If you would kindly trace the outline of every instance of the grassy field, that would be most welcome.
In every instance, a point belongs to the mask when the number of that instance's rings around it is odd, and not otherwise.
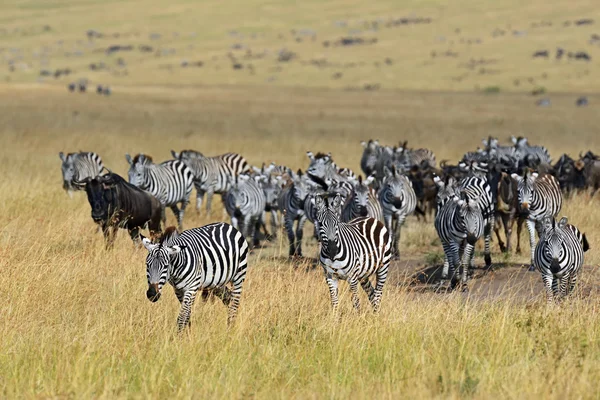
[[[596,1],[536,0],[525,3],[515,0],[504,0],[492,3],[470,0],[450,4],[436,0],[381,1],[331,0],[324,4],[320,0],[292,1],[245,1],[225,5],[215,0],[199,2],[178,0],[169,2],[134,0],[103,2],[84,0],[6,0],[0,6],[0,66],[0,79],[12,82],[37,82],[64,86],[71,81],[87,77],[92,83],[109,84],[117,91],[132,85],[202,85],[219,84],[351,88],[378,87],[423,90],[482,90],[494,88],[504,91],[529,92],[540,87],[551,93],[566,91],[592,93],[600,90],[600,39],[597,25],[600,14]],[[66,77],[39,76],[43,69],[50,73],[67,68],[73,73]],[[592,58],[589,62],[567,58],[569,52],[585,52]],[[363,39],[363,44],[335,45],[342,37]],[[134,46],[129,50],[105,53],[107,47],[116,46]],[[537,50],[549,50],[549,58],[531,59]],[[88,40],[87,30],[94,30],[104,36]],[[597,19],[592,24],[576,25],[580,19]],[[560,60],[555,59],[557,46],[566,52]]]
[[[58,152],[97,151],[111,170],[126,176],[125,153],[145,152],[160,161],[170,158],[170,150],[194,149],[210,155],[231,151],[242,153],[253,166],[272,161],[303,170],[308,164],[306,150],[331,152],[337,164],[360,171],[361,141],[372,138],[391,145],[407,139],[411,147],[430,147],[440,160],[454,161],[491,134],[507,142],[510,135],[524,135],[548,148],[554,158],[600,147],[598,104],[600,100],[599,41],[589,40],[599,31],[600,11],[595,1],[482,2],[470,0],[448,5],[438,1],[291,1],[197,2],[10,0],[0,3],[0,217],[0,397],[5,398],[388,398],[598,398],[600,348],[598,199],[583,195],[567,200],[561,213],[586,233],[591,245],[578,293],[561,306],[546,307],[539,275],[526,272],[528,241],[524,232],[524,255],[503,255],[493,246],[494,273],[477,272],[468,294],[437,295],[412,282],[439,262],[443,253],[431,221],[424,223],[410,217],[403,231],[400,261],[393,263],[379,316],[368,312],[364,295],[362,312],[353,312],[346,284],[341,284],[341,320],[331,315],[328,290],[319,267],[314,268],[317,245],[306,226],[306,261],[289,262],[285,234],[253,252],[236,327],[226,329],[226,309],[221,304],[197,302],[192,314],[192,329],[182,336],[176,334],[177,301],[169,286],[158,304],[146,300],[145,249],[134,247],[125,231],[119,233],[114,249],[107,250],[91,219],[89,203],[81,192],[70,199],[62,190]],[[114,88],[111,97],[66,92],[67,83],[82,79]],[[189,228],[224,219],[218,199],[210,216],[200,216],[190,207],[183,224]],[[556,46],[571,52],[586,51],[592,60],[555,59]],[[552,106],[535,107],[534,88],[547,90]],[[334,43],[344,36],[377,42],[340,47]],[[574,107],[575,96],[586,93],[590,107]],[[549,59],[531,59],[536,50],[550,50]],[[132,50],[106,54],[106,48],[132,45]],[[69,76],[40,76],[69,68]],[[85,33],[92,28],[103,35],[89,40]],[[582,26],[573,23],[583,18],[599,20]],[[392,24],[403,16],[412,23]]]
[[[298,168],[307,166],[306,150],[331,151],[338,164],[358,169],[362,139],[374,137],[389,143],[405,138],[415,145],[431,146],[439,157],[454,160],[489,134],[505,138],[514,133],[527,133],[533,142],[544,142],[554,154],[598,147],[600,139],[594,134],[599,116],[591,109],[576,109],[567,105],[570,96],[558,97],[555,110],[532,108],[529,96],[394,92],[383,90],[375,93],[243,87],[220,87],[172,92],[145,87],[114,98],[69,94],[59,88],[33,89],[28,85],[2,87],[0,123],[2,127],[0,225],[0,393],[1,397],[154,398],[168,396],[203,398],[363,398],[367,397],[590,398],[598,393],[600,316],[596,288],[600,278],[593,267],[585,270],[581,290],[562,307],[546,308],[537,275],[518,268],[528,257],[493,255],[496,261],[509,266],[476,281],[470,294],[436,295],[406,287],[406,272],[440,258],[441,250],[432,225],[409,219],[401,246],[403,260],[394,264],[379,316],[352,311],[346,285],[342,285],[341,322],[331,316],[327,289],[320,269],[312,269],[313,260],[292,264],[287,259],[287,240],[283,236],[252,254],[237,326],[225,330],[226,310],[220,303],[195,305],[191,332],[179,338],[174,324],[179,305],[170,287],[155,305],[146,300],[145,249],[135,249],[124,231],[120,233],[114,249],[107,252],[89,216],[90,209],[83,193],[70,200],[61,189],[59,150],[98,150],[111,170],[126,175],[125,152],[145,151],[159,160],[169,158],[169,149],[193,148],[209,154],[239,150],[253,165],[272,160]],[[596,200],[584,196],[568,201],[562,212],[587,233],[593,250],[586,255],[586,266],[599,264]],[[189,228],[222,218],[218,201],[211,218],[189,212],[184,224]],[[307,256],[317,255],[316,242],[308,239]],[[490,284],[499,288],[499,296],[489,296],[483,292]],[[534,282],[523,290],[523,281]]]

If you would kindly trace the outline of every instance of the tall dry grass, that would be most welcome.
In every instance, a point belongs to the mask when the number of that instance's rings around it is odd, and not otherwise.
[[[158,304],[146,300],[145,249],[135,248],[125,233],[121,232],[113,250],[106,250],[90,218],[89,207],[83,193],[70,200],[61,190],[58,151],[97,150],[115,172],[126,174],[125,152],[145,151],[159,160],[169,158],[169,149],[194,148],[208,154],[239,150],[253,164],[274,160],[295,168],[307,166],[305,150],[332,151],[337,163],[358,169],[362,139],[376,137],[390,144],[406,137],[413,146],[430,146],[442,158],[454,159],[490,134],[504,138],[513,133],[527,133],[533,142],[544,142],[554,154],[599,146],[594,132],[599,117],[590,110],[555,109],[551,111],[527,108],[528,98],[516,96],[487,96],[382,92],[375,95],[329,91],[212,88],[171,92],[144,90],[110,98],[68,95],[60,91],[4,87],[0,96],[2,144],[0,151],[0,216],[0,393],[1,397],[154,398],[170,396],[190,398],[367,398],[431,397],[522,398],[593,398],[599,391],[600,321],[597,298],[582,291],[562,306],[549,308],[534,290],[523,296],[517,279],[506,283],[501,297],[456,294],[440,295],[411,291],[394,277],[385,289],[380,316],[372,315],[362,294],[363,312],[353,312],[346,286],[342,284],[341,320],[331,315],[327,288],[319,268],[313,270],[311,260],[294,265],[287,261],[287,239],[283,237],[252,253],[237,325],[226,330],[226,309],[221,303],[197,303],[192,313],[192,330],[178,337],[175,322],[179,306],[169,287]],[[567,202],[562,213],[587,232],[593,250],[586,254],[586,265],[598,264],[597,200],[583,196]],[[401,246],[404,259],[426,259],[428,253],[441,251],[432,227],[410,219]],[[198,217],[191,208],[184,223],[187,228],[222,219],[219,203],[211,217]],[[316,243],[307,238],[306,255],[316,256]],[[586,275],[583,285],[596,286],[595,275]],[[527,261],[527,256],[513,257],[512,261]],[[402,260],[394,273],[401,276]]]

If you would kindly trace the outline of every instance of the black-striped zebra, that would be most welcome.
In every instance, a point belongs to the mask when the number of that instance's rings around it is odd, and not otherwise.
[[[379,163],[380,165],[381,153],[381,146],[377,140],[369,140],[368,142],[362,141],[361,144],[364,150],[361,158],[360,165],[362,170],[366,176],[370,176],[376,174]]]
[[[191,170],[194,176],[194,184],[197,193],[196,202],[196,210],[200,212],[204,195],[206,192],[206,212],[211,213],[212,198],[215,193],[223,195],[231,188],[231,182],[235,182],[235,178],[241,174],[250,171],[250,166],[244,158],[244,157],[236,153],[227,153],[212,157],[206,157],[201,153],[191,150],[184,150],[179,153],[171,150],[172,156],[181,161]]]
[[[393,251],[393,255],[396,259],[400,256],[399,247],[399,243],[401,235],[401,228],[407,216],[411,214],[415,211],[418,201],[411,182],[408,178],[397,171],[393,166],[392,170],[385,168],[386,174],[378,194],[378,198],[382,208],[385,225],[388,230],[392,235]]]
[[[461,274],[463,289],[466,289],[469,268],[473,257],[474,245],[484,232],[485,223],[482,211],[477,201],[469,198],[464,190],[460,197],[454,196],[441,202],[435,220],[435,227],[444,249],[445,258],[440,287],[444,288],[448,282],[448,289],[454,288],[457,281],[455,274],[458,268]]]
[[[308,178],[299,170],[296,175],[290,172],[292,180],[288,186],[284,187],[279,198],[278,204],[279,208],[284,215],[284,224],[289,240],[289,257],[302,257],[302,248],[303,228],[307,218],[304,208],[304,204],[309,192]],[[294,222],[296,222],[296,228],[294,231]]]
[[[514,173],[511,175],[517,182],[519,212],[526,220],[527,227],[529,232],[531,257],[530,271],[534,271],[534,255],[536,244],[535,234],[537,229],[539,237],[540,235],[541,222],[547,218],[555,218],[562,206],[562,194],[558,180],[552,175],[540,175],[525,168],[523,176]],[[520,253],[520,237],[522,226],[520,220],[517,227],[517,252]]]
[[[328,206],[322,196],[316,196],[317,217],[321,247],[319,259],[324,269],[326,279],[330,293],[332,306],[335,311],[338,305],[338,279],[347,280],[350,286],[354,308],[359,309],[358,287],[359,283],[367,294],[375,312],[379,310],[381,298],[388,271],[391,258],[391,235],[383,223],[372,218],[358,218],[348,223],[341,222],[340,218],[342,203],[341,195],[337,195],[329,200]],[[370,281],[369,277],[375,273],[376,278],[375,288]]]
[[[133,158],[127,153],[125,157],[130,166],[128,173],[129,182],[143,190],[147,191],[158,199],[163,206],[163,227],[166,223],[165,207],[170,207],[177,218],[179,229],[183,229],[182,223],[186,207],[189,203],[190,194],[193,188],[193,175],[191,170],[183,163],[177,160],[171,160],[165,161],[159,164],[155,164],[150,156],[139,154]],[[181,208],[178,208],[178,203],[181,203]]]
[[[80,184],[88,178],[92,179],[99,176],[104,167],[101,157],[97,154],[93,152],[86,152],[70,153],[66,155],[60,151],[59,156],[62,162],[61,168],[63,180],[63,188],[71,198],[74,190],[85,190],[85,184]]]
[[[547,301],[550,303],[568,295],[573,291],[584,260],[584,253],[589,247],[586,236],[575,227],[568,223],[567,217],[563,217],[557,224],[553,217],[546,219],[545,226],[541,227],[542,235],[535,249],[534,258],[534,265],[541,273],[546,289]]]
[[[424,148],[415,149],[411,149],[407,148],[407,142],[405,142],[395,149],[395,153],[394,158],[401,163],[400,164],[404,165],[407,170],[414,166],[428,166],[431,168],[436,168],[436,158],[434,153],[432,150]]]
[[[347,181],[349,179],[355,179],[355,175],[353,171],[347,168],[339,168],[333,161],[330,154],[317,153],[315,156],[312,152],[308,151],[307,155],[310,161],[307,171],[307,175],[314,181],[325,187],[330,185],[335,182],[339,183]]]
[[[225,208],[231,219],[231,223],[237,230],[238,228],[248,240],[252,240],[253,246],[258,246],[260,243],[258,234],[266,204],[264,192],[255,178],[246,174],[242,174],[236,177],[236,182],[232,186],[225,196],[224,200]]]
[[[279,227],[279,218],[278,214],[279,210],[279,201],[278,201],[282,191],[282,180],[281,176],[276,176],[262,174],[258,176],[258,183],[262,190],[265,198],[265,208],[261,220],[261,224],[267,236],[271,238],[276,238]],[[269,234],[266,229],[266,214],[270,212],[271,224],[271,231]]]
[[[525,159],[529,157],[536,158],[540,163],[551,164],[552,160],[548,151],[545,147],[536,145],[532,146],[528,144],[528,139],[524,137],[517,137],[512,136],[511,139],[514,145],[517,156],[520,159]]]
[[[198,290],[215,293],[229,309],[228,316],[228,324],[232,324],[236,317],[247,269],[248,245],[243,235],[231,225],[224,223],[214,223],[205,226],[188,230],[178,233],[174,227],[168,228],[158,244],[142,236],[142,242],[149,252],[146,261],[148,288],[146,295],[150,301],[155,302],[160,298],[162,288],[168,281],[173,287],[176,295],[181,304],[181,309],[176,323],[180,331],[190,324],[190,314]],[[226,286],[231,283],[231,289]]]
[[[354,186],[351,194],[346,201],[342,210],[341,218],[342,222],[348,222],[359,217],[371,217],[383,222],[383,211],[375,192],[370,186],[375,180],[373,176],[368,177],[367,179],[363,181],[361,176],[359,176],[358,181]]]

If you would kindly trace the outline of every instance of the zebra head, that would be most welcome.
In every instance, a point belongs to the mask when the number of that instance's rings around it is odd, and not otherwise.
[[[187,247],[184,245],[168,245],[167,242],[171,242],[179,236],[175,228],[171,227],[166,230],[164,235],[159,243],[154,243],[149,239],[141,235],[142,242],[144,246],[148,251],[146,262],[148,289],[146,294],[148,299],[153,302],[158,301],[160,297],[162,288],[169,279],[171,270],[172,259]]]
[[[292,178],[293,184],[292,191],[293,195],[299,202],[303,202],[306,198],[311,190],[311,188],[309,185],[309,181],[306,176],[302,174],[302,170],[298,170],[297,174]]]
[[[72,153],[66,155],[60,151],[59,156],[62,162],[61,168],[63,180],[63,189],[69,192],[73,190],[73,180],[77,180],[77,172],[74,163],[74,154]]]
[[[338,253],[340,241],[339,238],[339,228],[342,205],[342,197],[337,193],[333,199],[329,198],[329,204],[326,204],[326,201],[322,195],[317,195],[315,199],[316,213],[316,220],[318,223],[319,236],[321,241],[321,253],[324,253],[329,259],[333,260]]]
[[[306,173],[313,179],[322,181],[329,185],[328,179],[332,172],[336,170],[336,167],[331,157],[331,153],[326,154],[322,153],[318,153],[314,156],[312,152],[308,151],[307,156],[309,157],[310,163]]]
[[[539,174],[535,172],[531,172],[529,169],[525,169],[523,177],[515,173],[511,174],[511,177],[517,181],[518,201],[521,214],[528,215],[532,199],[534,189],[534,185]]]
[[[458,185],[456,180],[452,175],[447,175],[445,179],[441,179],[439,176],[434,176],[434,182],[438,189],[436,197],[436,201],[438,208],[444,205],[448,200],[458,196],[459,192]]]
[[[554,218],[547,218],[543,224],[543,237],[539,244],[542,248],[537,251],[542,251],[546,259],[550,261],[550,269],[552,273],[557,274],[562,269],[560,264],[563,262],[566,255],[565,250],[566,233],[565,228],[567,227],[568,221],[567,217],[562,217],[560,221],[557,224]]]
[[[484,221],[482,212],[476,200],[468,198],[465,193],[461,193],[461,198],[454,198],[454,200],[457,204],[459,208],[459,214],[464,224],[467,242],[470,244],[475,244],[478,239],[483,235],[484,225]]]
[[[279,176],[267,176],[261,175],[260,177],[259,184],[263,190],[265,197],[266,207],[266,211],[270,211],[277,208],[278,199],[282,191],[282,178]]]
[[[128,173],[129,183],[135,186],[139,187],[143,187],[146,180],[147,171],[147,167],[153,163],[152,157],[142,154],[138,154],[132,159],[130,155],[126,153],[125,157],[130,166]]]
[[[374,181],[374,176],[371,176],[364,181],[362,180],[362,176],[359,176],[358,181],[353,190],[352,200],[356,209],[358,211],[358,215],[365,217],[368,216],[368,212],[367,205],[369,201],[369,197],[372,189],[368,186]]]
[[[385,197],[385,202],[392,205],[397,209],[399,209],[403,206],[405,194],[405,186],[407,185],[412,186],[407,177],[402,175],[393,165],[391,169],[384,167],[385,175],[382,185],[381,190]]]

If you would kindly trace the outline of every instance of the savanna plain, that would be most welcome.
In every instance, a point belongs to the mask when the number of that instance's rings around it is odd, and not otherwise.
[[[297,169],[308,166],[306,150],[330,152],[338,165],[360,171],[361,140],[378,139],[387,145],[406,140],[413,147],[430,147],[439,159],[454,162],[491,134],[506,142],[510,135],[526,135],[532,143],[546,145],[553,157],[600,149],[597,61],[556,65],[555,60],[531,60],[531,52],[559,43],[575,46],[580,34],[582,46],[594,57],[594,47],[585,48],[590,31],[569,31],[562,22],[592,15],[593,2],[534,2],[524,8],[507,0],[484,9],[475,1],[449,9],[432,1],[403,3],[330,2],[276,3],[243,2],[228,13],[222,3],[175,1],[166,6],[151,2],[7,2],[0,5],[7,28],[0,32],[1,46],[23,48],[24,57],[0,75],[0,134],[0,396],[6,398],[374,398],[597,398],[600,388],[599,233],[598,198],[582,193],[566,200],[561,213],[586,233],[591,246],[576,294],[560,305],[546,306],[539,273],[527,271],[529,241],[523,232],[524,254],[501,254],[493,243],[494,271],[477,270],[468,293],[437,294],[418,283],[424,273],[439,267],[443,252],[432,223],[409,218],[403,230],[400,260],[393,262],[378,316],[370,312],[364,295],[362,312],[353,311],[346,285],[342,282],[340,318],[332,314],[321,268],[315,264],[318,246],[306,224],[304,260],[288,260],[286,232],[252,252],[236,326],[226,328],[226,308],[218,302],[195,303],[190,330],[178,335],[175,322],[180,305],[169,286],[157,304],[146,300],[145,248],[134,247],[126,232],[120,232],[113,249],[107,250],[90,216],[90,207],[83,192],[70,199],[62,189],[58,151],[96,151],[112,171],[127,176],[125,153],[143,152],[161,161],[170,158],[170,150],[193,149],[212,155],[237,151],[256,167],[272,161]],[[65,78],[36,81],[32,69],[18,67],[42,45],[55,48],[50,64],[63,67],[72,62],[77,79],[95,56],[92,49],[76,60],[55,49],[57,40],[74,47],[91,27],[101,32],[140,32],[136,40],[161,31],[160,45],[198,54],[210,71],[181,69],[179,55],[166,54],[167,61],[126,53],[128,74],[116,69],[84,73],[92,83],[111,83],[112,96],[67,92]],[[431,25],[368,32],[380,36],[376,44],[326,50],[335,67],[311,70],[302,64],[325,52],[320,32],[333,42],[342,32],[341,23],[365,25],[356,21],[411,15],[433,18]],[[482,39],[482,57],[495,57],[498,73],[473,73],[457,82],[461,61],[432,61],[431,51],[447,50],[437,38],[459,34]],[[254,62],[253,72],[231,68],[230,46],[261,39],[256,47],[278,49],[285,43],[298,57],[285,63],[266,57]],[[184,222],[186,229],[226,219],[217,195],[211,215],[197,214],[190,204]],[[536,73],[552,101],[551,107],[537,107],[529,89],[522,86]],[[315,51],[311,39],[295,40],[289,29],[310,28],[319,35]],[[493,20],[510,35],[485,47],[495,26]],[[93,39],[97,48],[135,40],[130,38]],[[590,106],[578,108],[573,104],[578,93],[586,93]],[[554,22],[553,27],[531,28],[541,20]],[[331,79],[341,64],[348,67],[339,78]],[[528,37],[512,35],[514,29],[529,31]],[[477,253],[476,264],[481,268],[484,259]],[[176,222],[168,211],[169,225]]]

